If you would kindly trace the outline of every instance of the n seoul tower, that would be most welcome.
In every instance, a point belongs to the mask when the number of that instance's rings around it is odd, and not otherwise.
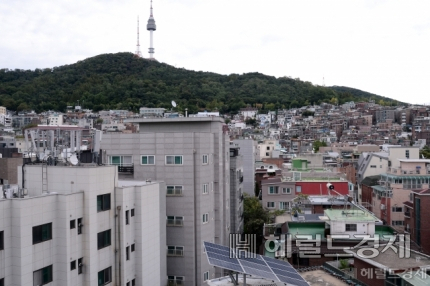
[[[150,31],[150,41],[149,54],[149,58],[150,60],[154,60],[153,53],[154,55],[153,40],[153,31],[157,30],[156,29],[156,26],[155,21],[153,15],[152,0],[151,1],[150,12],[150,16],[148,20],[147,26],[147,30]]]

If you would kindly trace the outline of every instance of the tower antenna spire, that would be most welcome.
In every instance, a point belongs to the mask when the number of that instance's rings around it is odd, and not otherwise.
[[[142,55],[140,49],[139,32],[139,15],[137,18],[137,44],[136,48],[135,57],[140,57],[138,58],[142,57]]]
[[[147,29],[150,33],[150,41],[149,54],[149,58],[150,60],[154,60],[153,53],[154,55],[153,38],[153,31],[157,30],[156,29],[156,26],[155,21],[153,15],[153,13],[152,0],[150,2],[150,16],[147,23]]]
[[[150,2],[150,17],[153,17],[153,11],[152,4],[152,0]]]

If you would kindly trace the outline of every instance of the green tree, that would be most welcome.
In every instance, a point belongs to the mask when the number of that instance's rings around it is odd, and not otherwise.
[[[257,240],[257,246],[261,245],[263,238],[263,228],[265,223],[269,223],[270,219],[269,212],[263,208],[258,198],[259,197],[252,197],[245,193],[244,196],[244,206],[243,210],[244,220],[244,234],[256,234]]]
[[[257,125],[257,120],[253,118],[247,118],[245,121],[246,124],[248,125],[252,125],[254,127],[258,126]]]
[[[271,223],[275,217],[284,213],[282,210],[270,211],[264,208],[263,207],[258,197],[251,196],[245,193],[244,194],[244,200],[243,204],[244,206],[243,210],[244,220],[244,234],[256,234],[257,238],[257,246],[261,245],[263,238],[263,232],[264,224]]]
[[[318,140],[317,140],[313,142],[313,148],[315,152],[318,152],[320,147],[325,147],[327,146],[326,142]]]
[[[420,156],[421,158],[430,159],[430,147],[428,147],[427,145],[423,147],[420,151]]]

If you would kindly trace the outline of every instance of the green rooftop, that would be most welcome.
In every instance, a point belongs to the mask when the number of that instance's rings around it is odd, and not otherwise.
[[[348,221],[355,222],[372,222],[379,221],[379,219],[369,212],[361,211],[363,210],[353,209],[346,210],[340,209],[328,209],[324,210],[324,215],[329,218],[330,221],[345,221],[350,222]]]
[[[324,230],[325,230],[325,222],[318,223],[320,222],[288,222],[288,232],[293,235],[292,238],[294,240],[296,234],[305,235],[312,235],[313,238],[315,238],[317,234],[320,234],[323,240],[325,240]],[[382,241],[384,235],[393,235],[395,231],[390,226],[380,225],[375,225],[375,234],[379,235]],[[362,239],[357,239],[360,240]]]
[[[288,225],[289,233],[293,235],[299,234],[302,235],[312,235],[314,238],[316,234],[320,234],[323,238],[324,236],[325,223],[323,222],[319,223],[309,222],[289,222]]]

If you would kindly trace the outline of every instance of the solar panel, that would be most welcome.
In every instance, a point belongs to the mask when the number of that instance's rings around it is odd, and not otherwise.
[[[280,282],[282,282],[294,285],[301,286],[309,286],[309,285],[302,277],[301,280],[295,279],[288,277],[277,275],[279,276],[277,276]]]
[[[224,246],[208,242],[204,242],[204,244],[209,263],[214,266],[249,275],[253,275],[259,277],[268,279],[274,281],[278,281],[292,285],[299,286],[309,286],[309,285],[288,262],[259,255],[252,254],[241,250],[237,252],[234,250]]]

